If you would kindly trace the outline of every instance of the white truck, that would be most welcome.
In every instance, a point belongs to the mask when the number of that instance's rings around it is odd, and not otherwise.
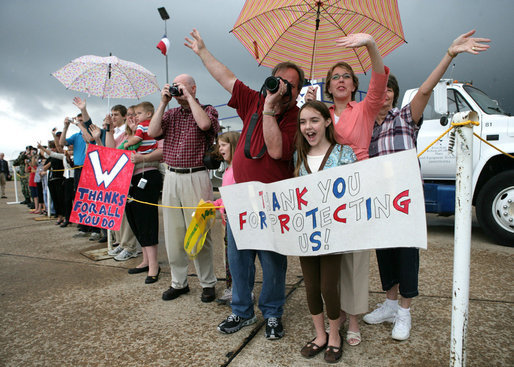
[[[449,123],[455,113],[472,110],[478,113],[480,125],[473,128],[475,133],[504,152],[514,155],[514,118],[506,114],[497,103],[471,84],[441,80],[434,92],[424,112],[424,120],[417,139],[418,152],[422,151],[439,136],[450,127]],[[509,157],[474,137],[473,142],[473,203],[478,221],[484,231],[500,245],[514,246],[514,159]],[[424,187],[426,211],[443,215],[453,215],[455,207],[455,191],[456,159],[449,146],[452,139],[447,133],[420,157],[421,169]],[[418,89],[412,89],[405,92],[402,106],[411,101]]]

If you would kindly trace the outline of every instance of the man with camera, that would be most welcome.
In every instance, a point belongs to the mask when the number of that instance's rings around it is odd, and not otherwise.
[[[166,84],[161,92],[161,101],[150,122],[148,133],[151,137],[164,137],[163,157],[167,167],[163,185],[162,205],[180,207],[196,207],[201,198],[205,201],[213,199],[212,185],[203,158],[207,148],[211,146],[219,131],[218,112],[210,105],[201,105],[196,97],[196,82],[190,75],[182,74],[176,77],[172,85]],[[163,208],[163,218],[166,248],[170,265],[172,279],[170,288],[163,293],[162,300],[172,300],[189,291],[187,273],[189,260],[183,244],[185,235],[192,218],[193,209],[175,209]],[[212,241],[210,231],[206,237],[203,247],[194,261],[200,284],[203,288],[201,302],[212,302],[215,298],[216,277],[214,273]],[[173,97],[180,105],[165,112],[166,107]]]
[[[228,105],[236,109],[243,122],[243,129],[232,162],[235,181],[239,183],[253,181],[268,183],[293,177],[292,159],[297,122],[298,109],[296,105],[296,100],[304,81],[304,72],[296,65],[289,62],[278,64],[272,71],[272,77],[267,79],[260,92],[254,91],[245,85],[224,65],[216,59],[207,49],[198,31],[194,29],[191,33],[192,39],[186,38],[186,46],[190,48],[198,55],[209,72],[232,96]],[[229,223],[227,223],[228,255],[229,265],[233,280],[232,314],[217,326],[219,331],[226,334],[235,332],[246,326],[256,322],[252,297],[255,274],[255,257],[258,256],[263,270],[263,283],[259,301],[259,307],[266,321],[265,335],[267,339],[278,339],[285,335],[281,319],[285,300],[285,278],[287,266],[287,257],[270,251],[238,250]]]

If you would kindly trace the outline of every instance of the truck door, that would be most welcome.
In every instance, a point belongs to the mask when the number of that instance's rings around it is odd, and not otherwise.
[[[442,114],[435,112],[434,105],[434,99],[432,95],[424,112],[424,121],[417,139],[417,147],[418,153],[422,151],[439,136],[449,128],[451,119],[456,112],[460,112],[473,110],[469,104],[457,90],[449,88],[447,91],[448,115],[446,124],[442,125],[441,120]],[[428,180],[455,180],[456,165],[455,154],[448,151],[449,141],[449,136],[448,134],[441,138],[427,151],[420,157],[421,168],[423,179]],[[479,153],[478,146],[474,151],[474,155]]]

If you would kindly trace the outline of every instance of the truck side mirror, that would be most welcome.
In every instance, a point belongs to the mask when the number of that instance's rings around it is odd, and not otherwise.
[[[448,119],[447,115],[443,115],[440,119],[440,122],[441,126],[447,126],[448,124]]]
[[[448,113],[447,90],[446,81],[444,80],[442,81],[441,81],[435,86],[434,91],[434,111],[439,114],[446,114]]]

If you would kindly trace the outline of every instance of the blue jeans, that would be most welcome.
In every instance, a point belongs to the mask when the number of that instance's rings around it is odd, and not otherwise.
[[[262,313],[264,318],[277,317],[281,317],[283,313],[283,306],[285,302],[285,278],[287,267],[287,257],[271,251],[253,250],[238,250],[229,223],[227,223],[228,258],[230,271],[232,275],[232,300],[231,305],[233,313],[240,317],[246,318],[250,318],[254,316],[254,309],[251,294],[254,287],[255,275],[255,257],[258,256],[260,261],[263,273],[263,283],[258,305]]]

